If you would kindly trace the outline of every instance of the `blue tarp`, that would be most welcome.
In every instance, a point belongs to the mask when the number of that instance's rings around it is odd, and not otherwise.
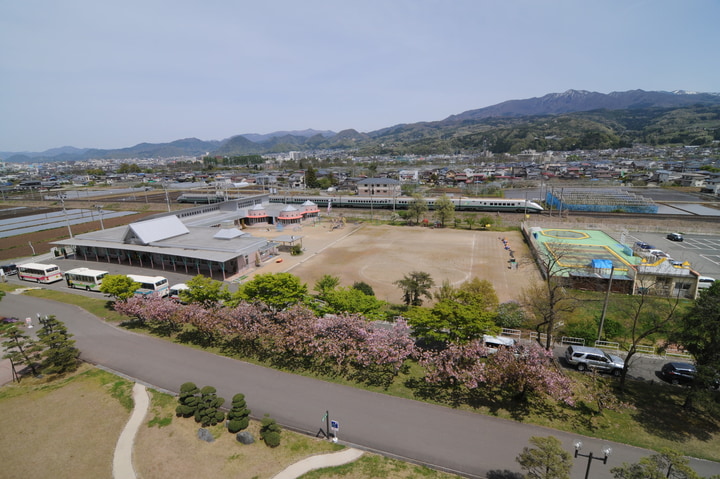
[[[592,268],[599,269],[610,269],[614,266],[613,265],[612,261],[607,259],[593,259],[591,262]]]

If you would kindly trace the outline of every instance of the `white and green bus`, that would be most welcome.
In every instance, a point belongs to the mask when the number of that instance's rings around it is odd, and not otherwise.
[[[110,273],[106,271],[87,269],[89,268],[76,268],[65,272],[64,276],[68,286],[72,288],[83,289],[87,291],[100,291],[102,279]]]
[[[145,276],[130,274],[126,275],[135,282],[140,283],[140,288],[135,291],[135,295],[143,297],[155,296],[166,297],[169,293],[169,286],[167,278],[160,276]]]

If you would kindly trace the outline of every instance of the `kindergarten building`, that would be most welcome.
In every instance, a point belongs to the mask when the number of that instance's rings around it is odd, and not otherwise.
[[[611,237],[603,231],[593,230],[529,227],[524,224],[522,230],[544,276],[550,274],[563,279],[570,288],[604,291],[611,290],[615,292],[629,294],[647,294],[658,296],[693,299],[697,297],[700,274],[692,269],[689,263],[676,261],[670,258],[657,256],[636,245],[628,245]]]

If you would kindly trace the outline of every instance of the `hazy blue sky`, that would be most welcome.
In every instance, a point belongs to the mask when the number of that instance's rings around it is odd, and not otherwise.
[[[720,0],[495,0],[251,0],[125,0],[113,2],[98,0],[0,0],[0,151],[36,151],[63,146],[115,148],[194,137],[205,140],[222,139],[239,134],[312,128],[338,131],[350,128],[366,132],[401,123],[440,120],[450,115],[507,101],[575,89],[606,93],[633,89],[720,92]]]

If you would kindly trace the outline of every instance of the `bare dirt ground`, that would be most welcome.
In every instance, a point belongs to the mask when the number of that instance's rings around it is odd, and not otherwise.
[[[302,236],[304,254],[296,257],[283,256],[283,262],[265,265],[255,273],[265,273],[287,271],[301,278],[311,290],[315,282],[325,274],[339,277],[343,286],[351,286],[354,282],[364,281],[372,287],[377,298],[395,303],[402,303],[402,291],[393,283],[414,270],[429,273],[438,287],[446,279],[456,286],[475,277],[490,281],[494,286],[501,302],[517,299],[522,289],[540,278],[530,258],[530,253],[519,232],[499,232],[460,229],[358,224],[348,224],[342,229],[331,230],[328,223],[322,223],[314,227],[305,227],[293,233]],[[519,267],[511,268],[509,250],[505,249],[502,238],[506,238]],[[266,232],[252,232],[258,236],[266,236]]]

